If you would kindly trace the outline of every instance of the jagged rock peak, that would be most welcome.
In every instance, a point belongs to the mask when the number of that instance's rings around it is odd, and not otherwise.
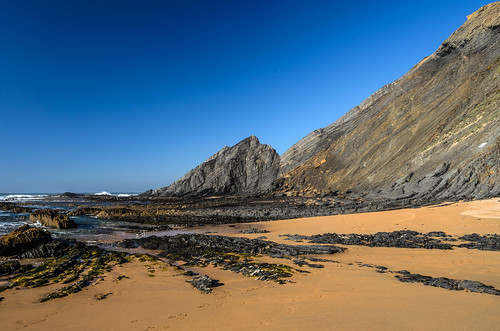
[[[177,181],[170,185],[153,191],[144,192],[144,195],[151,196],[203,196],[237,194],[255,194],[269,190],[277,177],[280,167],[280,157],[271,146],[259,143],[258,137],[251,135],[230,148],[226,146],[198,166],[187,173]]]

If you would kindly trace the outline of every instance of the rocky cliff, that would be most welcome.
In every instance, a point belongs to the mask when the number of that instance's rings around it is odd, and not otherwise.
[[[311,195],[341,190],[351,190],[357,193],[390,198],[419,197],[427,196],[435,199],[458,198],[477,198],[500,195],[500,1],[480,8],[430,56],[424,59],[398,80],[382,88],[333,124],[308,135],[283,154],[281,176],[277,190],[288,194]]]
[[[351,191],[356,195],[386,199],[418,198],[424,201],[464,198],[481,198],[500,195],[500,1],[483,7],[468,17],[466,22],[447,39],[433,54],[425,58],[401,78],[383,87],[331,125],[313,132],[294,145],[280,157],[270,146],[260,144],[256,137],[252,136],[231,147],[226,147],[168,187],[146,192],[143,196],[202,196],[232,194],[254,194],[273,190],[276,194],[313,196],[341,191]]]
[[[144,193],[145,196],[203,196],[237,194],[252,194],[265,192],[270,189],[279,172],[280,166],[280,157],[272,147],[260,143],[256,136],[251,136],[231,147],[225,147],[198,166],[187,173],[177,181],[166,187]]]

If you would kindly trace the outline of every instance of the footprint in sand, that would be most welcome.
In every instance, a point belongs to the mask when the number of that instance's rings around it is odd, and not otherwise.
[[[183,319],[189,315],[186,313],[177,313],[179,314],[172,315],[167,318],[170,319],[176,319],[180,320]]]

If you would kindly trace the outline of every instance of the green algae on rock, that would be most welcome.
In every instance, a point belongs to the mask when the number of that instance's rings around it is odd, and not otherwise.
[[[9,234],[0,237],[0,256],[5,256],[21,254],[22,253],[38,246],[41,244],[50,242],[52,239],[50,234],[46,231],[42,229],[38,228],[31,227],[27,224],[16,229]]]

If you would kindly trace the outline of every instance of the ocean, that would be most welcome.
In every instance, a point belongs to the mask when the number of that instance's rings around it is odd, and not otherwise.
[[[112,240],[115,238],[132,237],[138,233],[138,228],[144,229],[145,225],[136,223],[107,220],[86,216],[73,216],[69,217],[77,224],[77,229],[58,229],[46,228],[54,238],[72,238],[91,243]],[[72,206],[61,205],[61,199],[51,201],[49,196],[58,195],[53,193],[0,193],[0,202],[6,202],[23,203],[24,206],[39,209],[43,208],[60,209],[68,211],[76,209],[76,207]],[[42,227],[39,223],[29,223],[29,213],[14,213],[0,210],[0,236],[4,235],[25,224]],[[99,195],[132,196],[138,193],[125,193],[121,192],[117,193],[101,192],[92,194]],[[37,204],[43,201],[43,205]]]

